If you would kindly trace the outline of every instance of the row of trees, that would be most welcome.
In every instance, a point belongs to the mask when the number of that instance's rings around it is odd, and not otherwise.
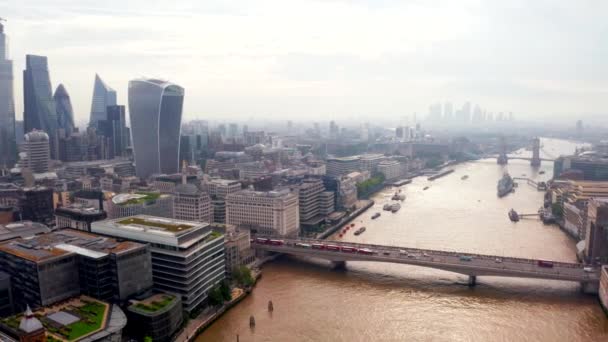
[[[385,180],[384,174],[377,174],[365,181],[357,184],[357,189],[359,197],[366,197],[380,188]]]

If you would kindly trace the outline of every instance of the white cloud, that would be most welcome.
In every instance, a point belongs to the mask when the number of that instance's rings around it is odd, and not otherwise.
[[[608,48],[604,42],[608,26],[602,15],[608,8],[608,3],[597,1],[458,1],[436,0],[423,1],[305,0],[229,1],[163,1],[9,0],[0,5],[0,12],[9,19],[7,26],[15,68],[18,111],[22,109],[21,76],[26,53],[48,55],[53,84],[64,83],[70,92],[79,121],[88,120],[94,73],[98,73],[119,92],[119,101],[126,103],[127,80],[144,75],[166,78],[186,87],[185,117],[200,115],[295,117],[300,116],[325,118],[329,115],[341,118],[354,114],[390,115],[425,111],[429,103],[446,99],[457,102],[474,101],[492,110],[566,115],[584,107],[586,111],[605,112],[603,99],[608,87]]]

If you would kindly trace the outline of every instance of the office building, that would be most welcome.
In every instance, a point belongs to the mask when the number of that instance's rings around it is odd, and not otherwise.
[[[326,190],[321,179],[309,178],[308,179],[304,179],[298,187],[299,207],[299,218],[301,224],[309,224],[309,222],[323,219],[323,215],[319,214],[321,210],[320,206],[321,202],[320,201],[321,193]]]
[[[237,226],[225,224],[212,224],[212,229],[221,233],[224,234],[225,241],[224,241],[226,265],[226,273],[228,278],[232,280],[232,273],[238,267],[252,263],[255,259],[253,251],[251,248],[251,237],[249,229],[241,229]]]
[[[10,168],[15,164],[17,156],[15,124],[15,113],[14,94],[13,81],[14,81],[12,60],[10,60],[8,54],[7,37],[5,33],[3,24],[0,21],[0,168]]]
[[[97,221],[103,220],[107,218],[105,211],[97,209],[93,207],[87,207],[80,204],[73,204],[55,209],[55,228],[70,228],[78,230],[90,232],[91,230],[91,223]]]
[[[129,86],[129,102],[130,124],[137,176],[143,179],[147,179],[154,174],[171,174],[179,172],[179,156],[180,134],[184,89],[178,85],[155,79],[139,79],[130,81]]]
[[[264,192],[260,191],[244,190],[230,194],[226,198],[226,223],[239,226],[245,227],[258,234],[263,235],[296,236],[298,235],[300,223],[299,216],[299,207],[297,194],[286,189],[278,191],[272,191]]]
[[[202,187],[203,191],[207,192],[211,198],[213,209],[213,222],[220,223],[226,223],[226,195],[237,192],[242,189],[240,181],[224,179],[212,178],[202,182]]]
[[[224,241],[223,235],[212,231],[207,223],[185,221],[142,215],[138,215],[127,218],[99,221],[92,224],[93,232],[101,234],[150,244],[154,284],[154,289],[181,295],[184,309],[189,312],[193,311],[206,301],[210,290],[225,278]]]
[[[213,222],[213,209],[210,196],[196,185],[187,183],[177,185],[173,194],[173,218],[180,220],[203,222],[209,223]]]
[[[41,130],[48,134],[51,148],[51,158],[57,158],[57,127],[58,121],[55,102],[53,97],[51,83],[49,73],[47,57],[43,56],[26,55],[26,68],[23,73],[24,99],[24,131],[27,133],[35,130]]]
[[[4,317],[13,314],[13,299],[11,287],[10,275],[4,272],[0,271],[0,317]]]
[[[604,198],[594,198],[589,201],[587,209],[588,211],[587,215],[585,245],[584,255],[587,263],[594,263],[598,262],[604,264],[608,263],[608,199]]]
[[[127,308],[127,314],[129,326],[129,336],[134,336],[143,341],[145,337],[149,337],[156,342],[171,342],[174,334],[181,328],[183,321],[183,312],[181,298],[180,296],[167,293],[159,293],[143,298],[130,301],[131,303]]]
[[[94,86],[90,116],[89,127],[98,128],[98,122],[101,121],[106,120],[106,110],[108,106],[113,106],[117,105],[117,98],[116,91],[110,87],[96,74],[94,82]]]
[[[326,170],[327,176],[333,177],[337,177],[360,169],[360,156],[350,156],[352,157],[329,158],[327,159]]]
[[[360,170],[364,171],[368,171],[371,173],[373,173],[377,171],[378,164],[386,160],[385,156],[381,154],[364,154],[360,156],[359,162],[359,166]]]
[[[123,301],[134,295],[150,289],[152,283],[150,253],[147,245],[128,241],[119,242],[111,238],[101,237],[97,235],[69,229],[64,229],[26,239],[15,239],[0,244],[0,264],[5,271],[10,274],[17,308],[23,309],[28,305],[35,307],[50,305],[81,293],[103,300]]]
[[[608,181],[608,158],[594,153],[588,153],[583,155],[573,156],[561,156],[556,159],[554,163],[554,172],[553,174],[555,178],[567,178],[566,175],[573,172],[579,173],[582,177],[583,180],[592,181]]]
[[[55,103],[57,115],[58,123],[58,129],[62,129],[65,136],[71,135],[74,131],[74,115],[70,97],[64,85],[60,84],[56,89],[53,96]]]
[[[23,189],[23,200],[20,205],[20,211],[21,219],[37,222],[47,225],[52,226],[54,223],[53,189],[42,186],[36,186]]]
[[[386,180],[392,180],[397,179],[404,176],[406,172],[406,168],[405,164],[403,164],[395,160],[384,160],[377,165],[377,171],[384,176]]]
[[[34,130],[25,135],[24,147],[24,151],[26,154],[26,162],[24,166],[34,173],[44,173],[49,171],[50,155],[50,149],[49,136],[43,131]]]
[[[103,140],[105,145],[105,159],[112,159],[125,156],[128,143],[128,134],[126,124],[125,107],[121,105],[115,105],[106,107],[106,119],[97,121],[97,131],[99,135],[103,136]]]
[[[169,218],[173,218],[173,196],[156,192],[136,192],[132,193],[124,193],[115,195],[109,200],[105,201],[104,206],[108,216],[111,219],[143,214],[159,216]]]

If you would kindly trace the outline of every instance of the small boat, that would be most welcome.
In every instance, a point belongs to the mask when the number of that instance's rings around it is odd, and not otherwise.
[[[378,212],[374,214],[371,218],[371,219],[375,219],[381,216],[382,215]]]
[[[271,312],[272,312],[274,308],[273,305],[272,301],[269,301],[268,304],[268,311]]]
[[[391,211],[392,213],[396,213],[401,207],[402,206],[398,203],[393,203],[391,207]]]
[[[467,175],[463,175],[461,178],[461,180],[465,180],[469,178],[469,176]]]
[[[358,236],[359,235],[366,231],[366,227],[363,227],[359,228],[356,232],[355,230],[354,235]]]
[[[251,328],[255,327],[256,323],[255,324],[255,319],[253,315],[251,315],[250,318],[250,326]]]
[[[388,211],[392,210],[391,209],[391,205],[392,204],[388,203],[383,206],[383,210]]]
[[[397,192],[390,198],[393,200],[398,200],[402,201],[405,200],[405,195],[401,194],[398,192]]]
[[[511,209],[508,214],[509,218],[512,222],[518,222],[520,219],[518,213],[513,209]]]
[[[422,189],[425,190],[429,189],[429,186],[426,186]]]
[[[542,170],[538,172],[540,173],[538,174],[542,174],[540,175],[547,173],[543,170]]]

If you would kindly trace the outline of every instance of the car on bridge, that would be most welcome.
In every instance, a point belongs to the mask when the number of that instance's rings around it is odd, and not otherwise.
[[[472,261],[473,258],[471,256],[465,255],[461,255],[459,258],[460,261],[468,261],[466,262]]]

